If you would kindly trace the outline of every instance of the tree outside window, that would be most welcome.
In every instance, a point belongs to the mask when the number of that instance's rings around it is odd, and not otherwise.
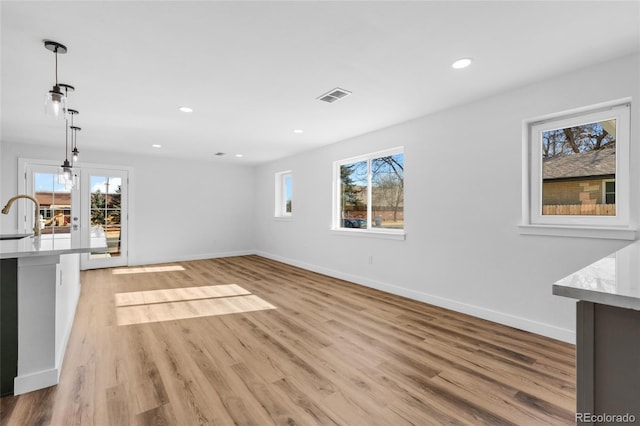
[[[356,159],[337,162],[339,175],[339,210],[336,222],[339,228],[353,228],[371,230],[404,230],[404,156],[402,149],[398,148],[387,152],[370,154]]]
[[[607,182],[615,183],[616,173],[616,119],[601,121],[542,131],[542,160],[543,174],[542,197],[542,215],[575,215],[616,216],[615,198],[615,189],[613,197],[606,197]]]

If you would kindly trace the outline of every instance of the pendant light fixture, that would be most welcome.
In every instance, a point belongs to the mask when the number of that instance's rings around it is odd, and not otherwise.
[[[73,124],[73,116],[78,113],[76,110],[66,109],[66,107],[64,113],[65,121],[65,159],[61,167],[61,183],[64,183],[66,189],[71,189],[74,185],[74,175],[71,162],[69,162],[68,157],[69,149],[68,151],[69,128],[69,124],[68,115],[70,115]],[[67,99],[69,90],[73,91],[75,89],[72,85],[62,84],[57,85],[65,90],[64,95]]]
[[[72,159],[74,163],[78,161],[79,157],[79,151],[77,148],[77,131],[81,131],[81,128],[77,126],[71,126],[73,133],[72,143],[73,147],[72,152]]]
[[[66,96],[62,91],[60,86],[58,83],[58,54],[64,54],[67,52],[67,48],[63,45],[55,41],[45,40],[44,45],[47,50],[54,52],[55,56],[55,84],[52,89],[46,94],[45,101],[45,113],[59,119],[65,114],[66,108]]]
[[[73,163],[77,162],[79,158],[79,151],[77,148],[77,131],[79,131],[82,129],[79,127],[74,125],[74,115],[80,114],[77,110],[73,109],[69,109],[67,110],[71,117],[71,124],[70,128],[72,132],[71,142],[72,152],[71,150],[72,155],[72,159]]]
[[[64,116],[65,120],[65,159],[61,167],[58,181],[66,186],[64,187],[69,190],[75,186],[77,177],[73,170],[73,166],[69,161],[69,135],[70,131],[69,122],[69,115],[71,116],[72,146],[73,162],[77,161],[79,152],[77,149],[76,132],[81,129],[75,126],[73,120],[73,116],[78,114],[78,110],[68,109],[67,106],[68,92],[76,90],[73,86],[68,84],[58,83],[58,53],[63,54],[67,53],[67,47],[61,44],[50,40],[44,40],[45,49],[52,51],[55,55],[55,84],[52,89],[47,94],[45,100],[45,112],[50,115],[60,118]]]
[[[72,166],[68,159],[68,137],[69,131],[68,120],[65,116],[65,160],[61,166],[63,179],[67,182],[72,182],[73,175],[73,171]]]

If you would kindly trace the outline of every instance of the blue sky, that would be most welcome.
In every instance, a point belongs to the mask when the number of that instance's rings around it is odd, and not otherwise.
[[[64,184],[59,183],[58,178],[58,174],[48,173],[34,173],[34,180],[35,192],[70,192],[70,190],[66,189]],[[90,182],[91,192],[94,192],[99,189],[103,193],[107,193],[107,182],[109,183],[108,192],[111,194],[117,193],[115,192],[122,182],[120,177],[90,176]],[[290,185],[289,183],[288,195],[290,196]]]
[[[35,173],[35,192],[70,192],[70,190],[65,189],[65,185],[58,182],[58,175],[49,173]]]
[[[90,185],[92,194],[98,190],[102,193],[107,193],[107,182],[108,184],[108,193],[114,194],[120,186],[122,182],[120,177],[91,176],[90,177]]]
[[[291,177],[287,177],[286,179],[285,177],[285,199],[286,201],[290,201],[292,196],[292,181]]]

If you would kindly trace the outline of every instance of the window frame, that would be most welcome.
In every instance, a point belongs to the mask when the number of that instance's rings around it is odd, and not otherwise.
[[[274,217],[281,219],[289,219],[293,217],[293,209],[289,212],[287,212],[286,204],[287,200],[286,193],[286,179],[291,178],[291,201],[293,198],[293,174],[292,169],[275,173],[275,208]]]
[[[591,231],[603,230],[602,238],[635,239],[635,230],[631,228],[630,215],[631,198],[630,183],[630,99],[624,99],[572,110],[523,121],[523,189],[521,234],[532,234],[598,237],[598,233]],[[542,153],[542,132],[606,120],[616,118],[616,194],[616,216],[606,216],[542,215],[542,190],[543,186],[542,171],[543,162]],[[575,230],[585,229],[584,236]],[[562,228],[569,229],[566,233],[562,233]],[[545,233],[545,228],[552,230]],[[611,230],[622,231],[617,233]]]
[[[372,184],[371,164],[372,160],[390,155],[403,154],[403,163],[405,154],[404,145],[392,148],[373,152],[340,160],[334,161],[333,166],[333,197],[332,220],[331,231],[337,234],[356,236],[362,236],[404,240],[406,233],[406,222],[402,229],[382,228],[378,228],[372,227]],[[340,226],[342,221],[341,202],[341,188],[340,169],[342,165],[355,163],[364,161],[367,161],[367,228],[348,228]]]

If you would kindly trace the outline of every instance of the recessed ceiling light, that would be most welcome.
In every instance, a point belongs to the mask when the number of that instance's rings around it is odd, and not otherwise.
[[[193,112],[193,109],[189,107],[183,106],[178,108],[180,109],[179,110],[186,113],[189,113]]]
[[[472,63],[472,59],[470,58],[462,58],[460,59],[455,61],[451,66],[455,69],[462,69],[467,67]]]
[[[160,148],[163,147],[159,144],[152,144],[151,146],[155,148]]]
[[[243,154],[235,154],[235,157],[238,158],[242,158],[243,156]]]
[[[292,133],[300,134],[304,133],[304,130],[300,129],[296,129],[292,131],[294,132]]]

